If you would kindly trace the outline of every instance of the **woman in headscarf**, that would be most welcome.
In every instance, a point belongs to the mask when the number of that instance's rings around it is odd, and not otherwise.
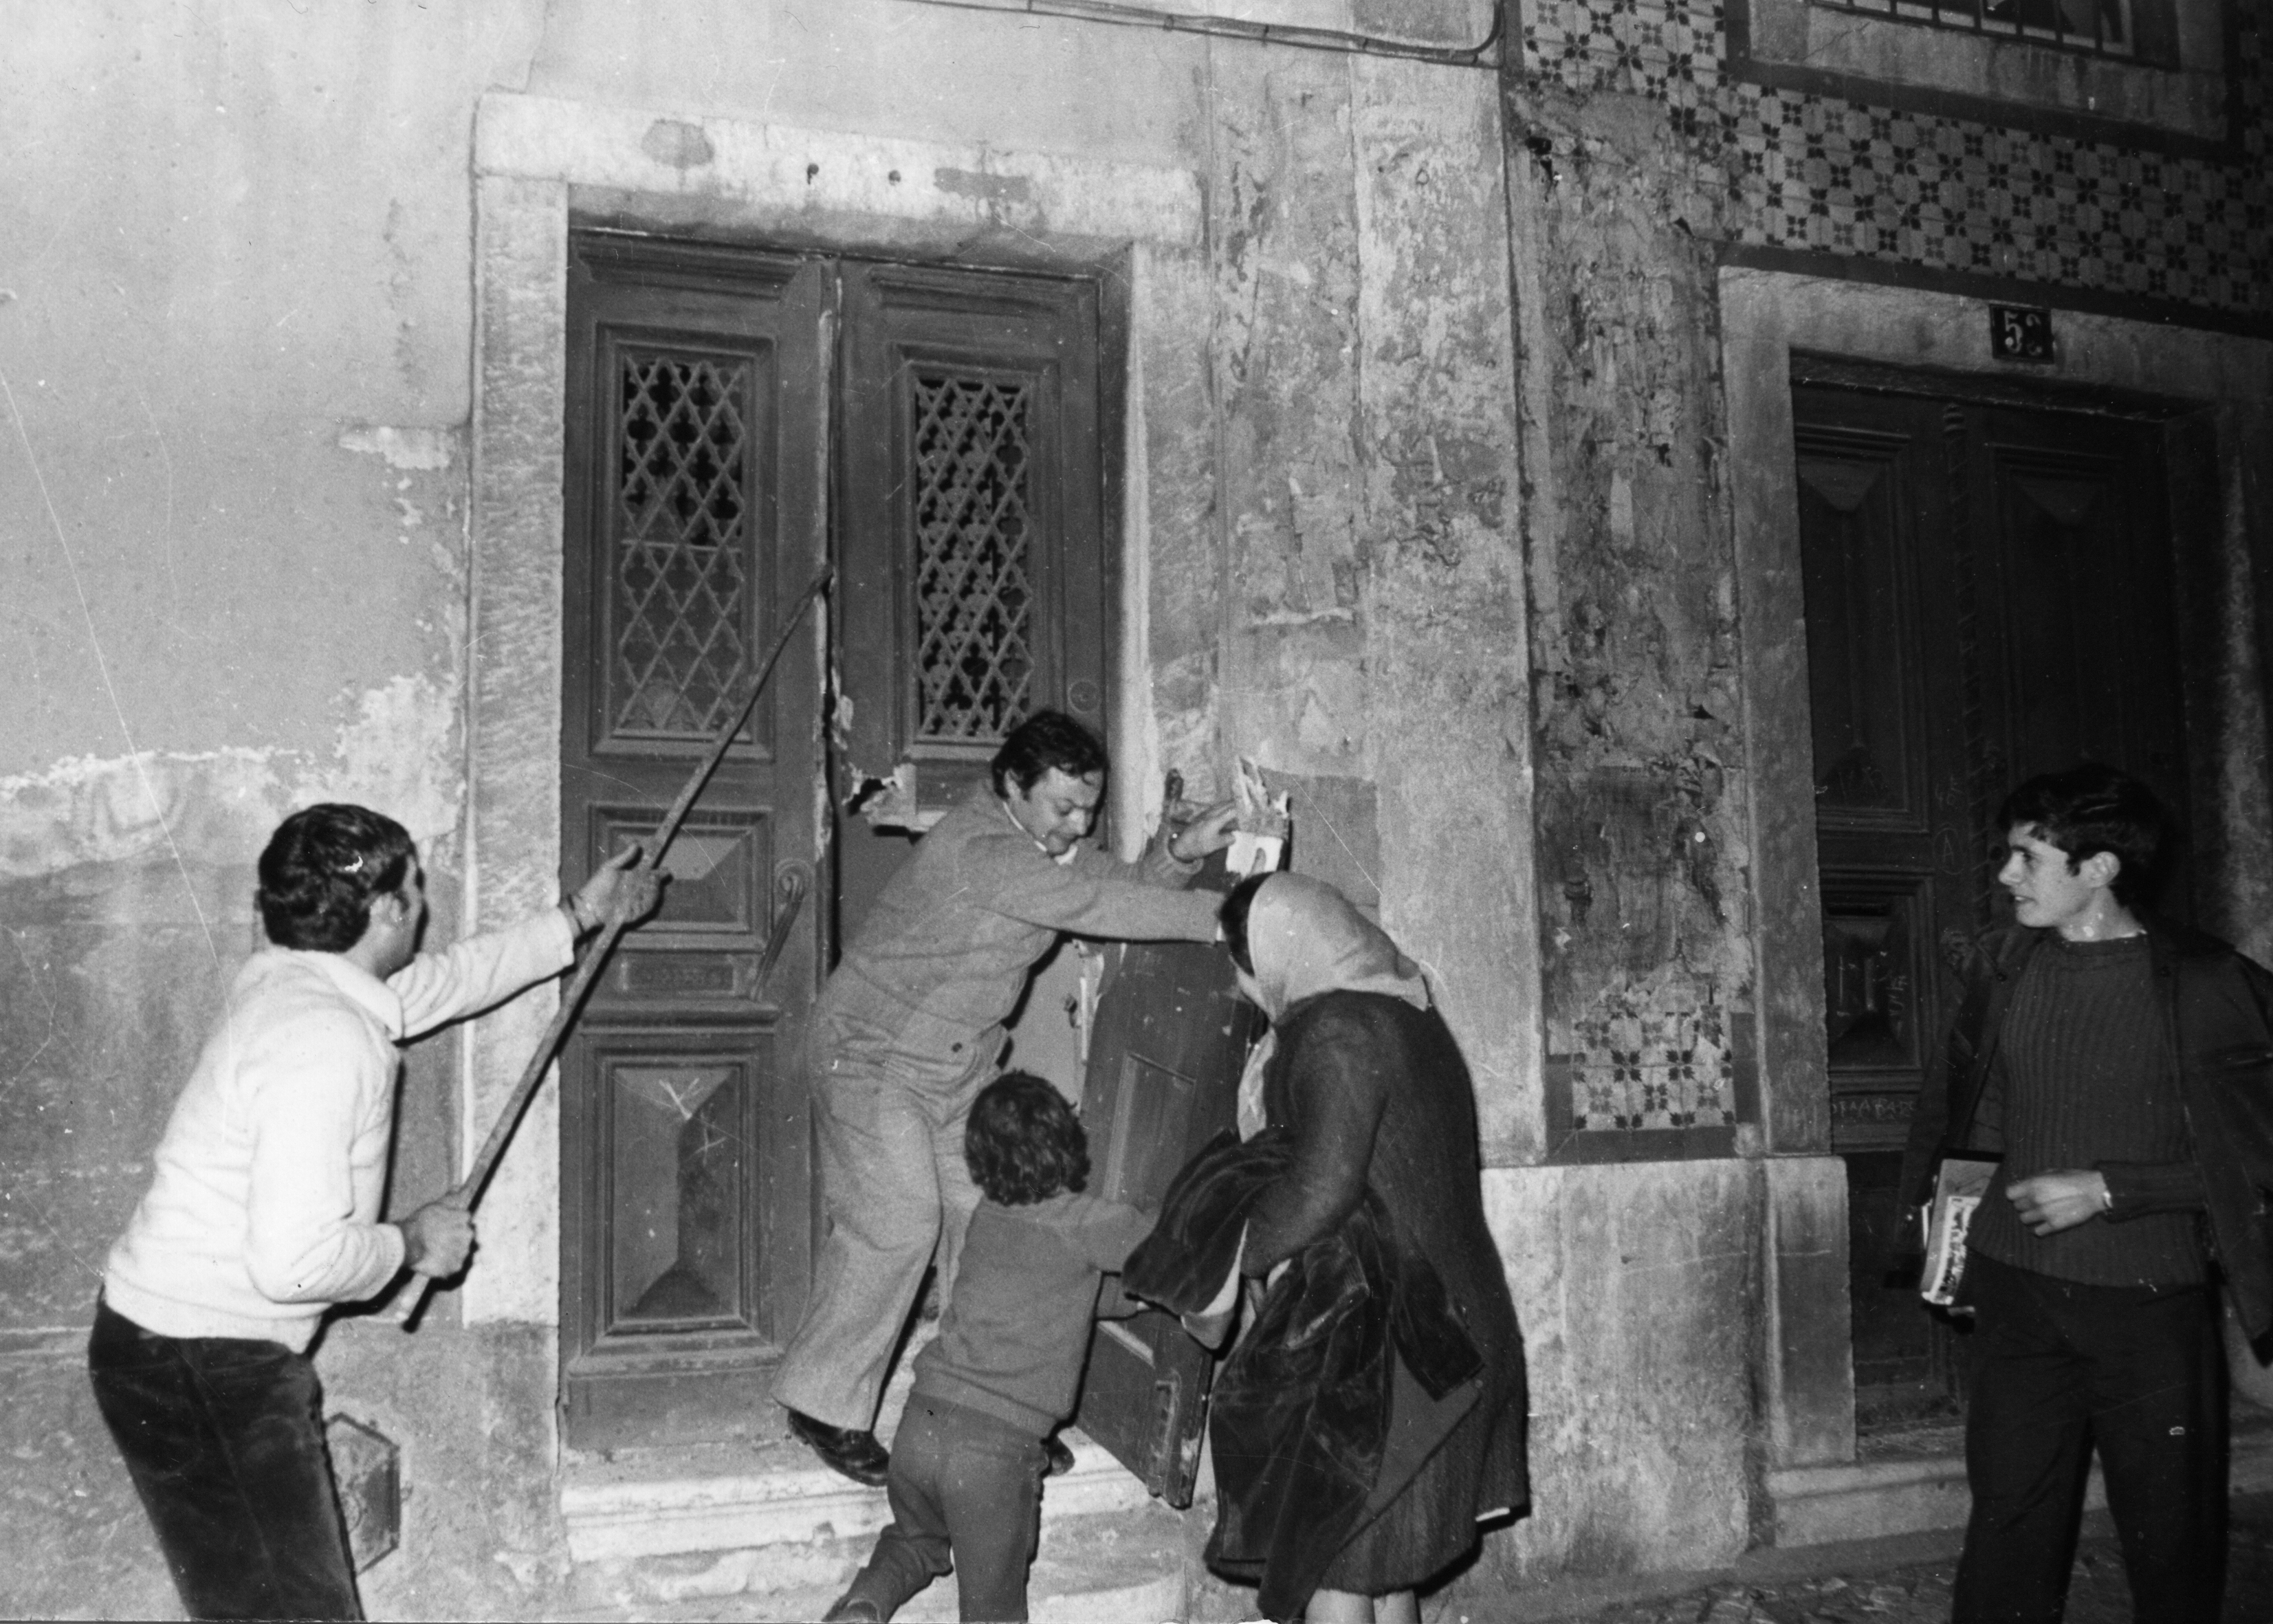
[[[1244,882],[1227,897],[1220,916],[1242,991],[1272,1021],[1241,1087],[1241,1135],[1284,1131],[1292,1156],[1248,1207],[1240,1272],[1266,1278],[1290,1259],[1307,1267],[1321,1240],[1350,1238],[1352,1215],[1369,1212],[1388,1274],[1399,1281],[1386,1306],[1390,1406],[1371,1485],[1338,1553],[1328,1562],[1303,1614],[1311,1620],[1416,1620],[1415,1590],[1475,1548],[1478,1518],[1527,1505],[1526,1395],[1521,1342],[1502,1265],[1483,1217],[1475,1109],[1468,1071],[1418,967],[1334,888],[1308,876],[1276,873]],[[1424,1320],[1463,1330],[1477,1357],[1443,1357],[1444,1335],[1430,1343]],[[1283,1306],[1275,1321],[1300,1340],[1301,1312]],[[1275,1322],[1268,1297],[1250,1339]]]

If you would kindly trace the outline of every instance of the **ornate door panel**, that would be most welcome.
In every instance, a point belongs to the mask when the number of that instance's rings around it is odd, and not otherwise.
[[[1956,660],[1934,653],[1956,645],[1954,559],[1944,538],[1949,497],[1940,409],[1932,402],[1801,391],[1797,453],[1808,634],[1834,1142],[1840,1150],[1900,1149],[1939,1010],[1930,957],[1940,929],[1968,917],[1975,844],[1961,720],[1966,702]]]
[[[1117,961],[1099,1000],[1082,1110],[1093,1158],[1091,1188],[1110,1198],[1156,1209],[1177,1171],[1206,1140],[1235,1123],[1237,1086],[1246,1053],[1264,1025],[1258,1011],[1239,996],[1230,959],[1219,948],[1198,944],[1129,944],[1110,950]],[[1076,1424],[1174,1507],[1190,1504],[1215,1360],[1184,1333],[1175,1316],[1149,1307],[1133,1319],[1100,1321],[1094,1329]],[[1227,890],[1222,859],[1212,858],[1196,883]]]
[[[844,330],[836,737],[839,853],[837,927],[848,937],[919,831],[968,793],[1010,726],[1036,708],[1060,707],[1105,733],[1112,626],[1099,440],[1098,302],[1094,284],[1083,281],[846,261],[842,265]],[[885,817],[883,828],[844,812],[853,802]]]
[[[818,973],[814,793],[820,766],[819,679],[812,639],[793,638],[750,718],[674,842],[662,913],[624,940],[562,1056],[563,1392],[569,1439],[582,1448],[709,1438],[775,1424],[765,1394],[770,1365],[801,1310],[810,1241],[805,1093],[796,1064]],[[574,883],[614,849],[648,834],[739,700],[825,547],[818,515],[825,267],[792,258],[591,237],[577,239],[570,269],[562,813],[564,880]]]
[[[809,1009],[839,923],[851,929],[920,828],[976,781],[1009,726],[1034,707],[1058,704],[1104,729],[1110,621],[1099,425],[1098,306],[1094,283],[589,235],[575,238],[569,285],[563,820],[566,878],[651,829],[777,634],[780,616],[824,557],[836,558],[826,682],[809,639],[794,638],[749,724],[674,843],[665,910],[626,940],[563,1054],[563,1387],[570,1440],[589,1448],[774,1429],[769,1370],[803,1310],[816,1214],[801,1053]],[[884,831],[844,809],[883,794]]]
[[[2014,781],[2089,758],[2111,763],[2142,778],[2182,820],[2187,801],[2172,551],[2159,431],[2128,420],[1974,408],[1967,412],[1970,482],[1981,508],[1977,527],[1999,566],[1986,598],[1997,618],[2000,661],[1991,680],[2002,684],[1999,748]],[[2164,916],[2187,917],[2190,893],[2183,869],[2170,875],[2157,905]]]
[[[1948,944],[2009,913],[1992,881],[2004,831],[1992,826],[1997,805],[2022,778],[2093,756],[2139,773],[2182,813],[2184,785],[2167,536],[2155,430],[2119,419],[1804,384],[1794,392],[1823,921],[1833,1146],[1849,1162],[1856,1372],[1863,1418],[1946,1402],[1950,1357],[1908,1287],[1881,1277],[1906,1221],[1898,1164],[1917,1094],[1952,1004]]]
[[[1902,1204],[1895,1187],[1909,1119],[1945,1011],[1946,981],[1935,957],[1941,930],[1975,922],[1981,852],[1965,728],[1980,726],[1978,694],[1969,694],[1956,650],[1978,628],[1968,620],[1949,523],[1953,497],[1944,412],[1938,402],[1802,389],[1796,393],[1797,454],[1807,622],[1834,1143],[1849,1165],[1855,1375],[1865,1420],[1898,1393],[1915,1404],[1939,1399],[1939,1350],[1913,1292],[1883,1283],[1884,1258],[1900,1247]]]

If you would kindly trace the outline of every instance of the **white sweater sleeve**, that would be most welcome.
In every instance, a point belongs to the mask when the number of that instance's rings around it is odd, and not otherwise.
[[[387,982],[401,1002],[406,1040],[506,999],[537,981],[557,974],[573,960],[574,933],[559,908],[549,908],[515,926],[465,938],[441,952],[420,955]]]
[[[357,1133],[379,1090],[392,1088],[392,1064],[381,1064],[358,1018],[343,1009],[309,1008],[265,1032],[241,1060],[238,1079],[253,1139],[247,1203],[246,1267],[256,1289],[279,1304],[356,1301],[379,1291],[402,1266],[404,1244],[401,1230],[390,1224],[357,1221],[352,1154]]]

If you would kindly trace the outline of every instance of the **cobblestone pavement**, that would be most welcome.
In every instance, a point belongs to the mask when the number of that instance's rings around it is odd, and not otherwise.
[[[1670,1597],[1557,1615],[1557,1623],[1586,1624],[1947,1624],[1956,1560],[1954,1557],[1878,1569],[1854,1566],[1842,1572],[1731,1580]],[[2273,1624],[2273,1494],[2236,1500],[2224,1624]],[[2118,1545],[2112,1536],[2103,1534],[2082,1542],[2071,1585],[2066,1624],[2129,1624],[2134,1618]]]

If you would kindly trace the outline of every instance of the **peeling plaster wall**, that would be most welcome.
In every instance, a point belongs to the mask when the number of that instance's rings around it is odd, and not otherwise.
[[[1662,110],[1639,99],[1532,86],[1510,95],[1510,171],[1519,319],[1538,797],[1539,914],[1547,1050],[1553,1056],[1586,1050],[1581,1021],[1751,1014],[1753,996],[1737,598],[1718,413],[1717,326],[1712,253],[1680,172],[1662,162]]]
[[[1226,580],[1220,607],[1222,746],[1284,772],[1355,780],[1377,793],[1382,921],[1432,972],[1475,1075],[1488,1162],[1534,1158],[1541,1142],[1529,842],[1531,786],[1525,719],[1527,669],[1502,194],[1490,81],[1471,73],[1320,55],[1222,53],[1212,59],[1211,177]]]
[[[176,1606],[138,1505],[87,1397],[80,1351],[101,1259],[148,1179],[149,1156],[230,977],[256,944],[252,862],[278,818],[319,799],[367,801],[404,821],[426,853],[436,941],[456,932],[463,773],[469,105],[529,44],[514,15],[420,13],[390,4],[314,16],[201,5],[15,13],[0,73],[0,120],[11,156],[0,186],[12,229],[0,241],[0,673],[13,702],[0,746],[0,1376],[9,1514],[0,1542],[0,1610],[11,1616],[167,1616]],[[513,1548],[511,1510],[469,1519],[466,1505],[506,1506],[513,1480],[531,1517],[550,1454],[550,1342],[522,1331],[469,1342],[446,1302],[418,1345],[342,1328],[320,1357],[333,1408],[375,1415],[407,1451],[427,1614],[493,1611],[518,1585],[487,1547]],[[447,1039],[409,1052],[391,1199],[397,1211],[437,1192],[454,1172],[455,1071]],[[368,1581],[375,1608],[408,1612],[409,1563]],[[436,1395],[473,1408],[444,1417]]]
[[[480,350],[476,331],[538,319],[558,297],[559,229],[476,241],[473,224],[562,219],[565,178],[474,173],[476,104],[493,91],[575,105],[604,146],[615,111],[635,109],[647,158],[678,178],[640,205],[790,239],[840,240],[845,213],[768,216],[699,189],[716,121],[975,152],[935,200],[971,220],[960,239],[874,211],[862,244],[993,256],[1124,255],[1128,276],[1132,651],[1119,748],[1138,812],[1168,765],[1206,790],[1243,754],[1332,789],[1386,921],[1432,963],[1476,1068],[1493,1159],[1519,1162],[1539,1147],[1525,642],[1498,112],[1492,75],[885,0],[839,0],[822,28],[795,5],[505,4],[454,14],[386,0],[343,11],[198,7],[26,15],[0,69],[12,232],[0,244],[0,664],[19,710],[0,741],[0,1365],[21,1516],[0,1538],[0,1612],[170,1611],[149,1537],[86,1400],[77,1355],[94,1277],[229,975],[254,945],[251,864],[279,816],[319,798],[360,799],[403,818],[427,852],[435,938],[550,900],[555,853],[543,765],[557,673],[557,444],[545,413],[496,419],[498,402],[558,387],[559,349]],[[529,1615],[558,1603],[564,1575],[552,1486],[554,1181],[542,1109],[498,1191],[475,1327],[446,1298],[417,1339],[348,1320],[320,1347],[329,1403],[396,1439],[412,1489],[403,1550],[364,1577],[374,1613]],[[410,1051],[394,1189],[398,1210],[445,1183],[489,1071],[464,1056],[526,1049],[533,1004]],[[529,477],[474,495],[472,449],[520,434]],[[506,544],[533,566],[491,596],[469,536]],[[1191,222],[1184,237],[1094,223],[1154,207]],[[527,726],[536,748],[485,757],[499,726]]]

